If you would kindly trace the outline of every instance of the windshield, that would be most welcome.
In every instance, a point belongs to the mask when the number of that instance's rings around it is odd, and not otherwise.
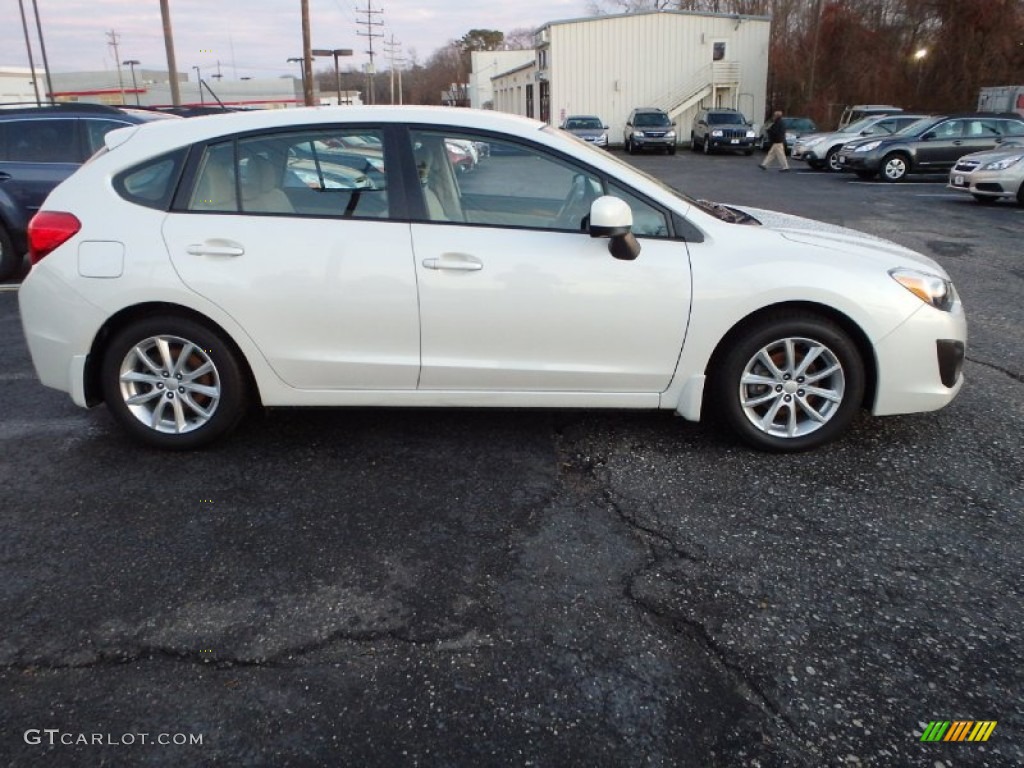
[[[565,126],[568,129],[593,129],[600,130],[604,127],[599,119],[595,117],[579,117],[567,119]]]
[[[635,116],[634,125],[648,127],[666,127],[670,125],[669,117],[663,113],[640,113]]]
[[[784,118],[783,122],[787,129],[797,131],[812,131],[816,130],[816,126],[814,122],[808,118],[800,117],[794,118]]]
[[[913,122],[896,132],[896,135],[916,135],[924,132],[939,122],[939,118],[930,117],[926,117]]]
[[[882,118],[878,116],[869,116],[861,119],[848,125],[841,129],[841,132],[846,133],[858,133],[871,127]]]
[[[708,122],[713,124],[728,125],[745,125],[746,123],[742,115],[737,113],[709,113]]]

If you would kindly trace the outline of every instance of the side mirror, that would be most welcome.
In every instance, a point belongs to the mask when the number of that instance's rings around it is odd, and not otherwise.
[[[607,125],[602,125],[602,130],[608,130],[609,128],[609,126]]]
[[[641,251],[641,247],[631,232],[633,220],[631,207],[624,200],[609,196],[602,196],[593,201],[590,208],[589,233],[592,238],[609,238],[608,250],[615,259],[631,261],[635,260]]]
[[[922,135],[920,139],[927,141],[932,139],[935,138],[935,134],[933,131],[929,131]]]

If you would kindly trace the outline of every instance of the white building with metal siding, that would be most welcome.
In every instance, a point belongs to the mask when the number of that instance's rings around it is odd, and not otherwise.
[[[701,106],[737,107],[755,124],[763,121],[766,105],[770,18],[765,16],[710,14],[680,11],[650,12],[597,16],[551,22],[539,28],[536,37],[535,105],[534,116],[557,126],[566,115],[578,114],[597,115],[610,126],[611,141],[621,143],[625,121],[633,107],[657,107],[666,110],[676,122],[680,141],[689,141],[691,119]],[[495,108],[527,115],[525,99],[504,101],[496,97]],[[508,86],[504,77],[496,77],[494,82],[496,94]]]

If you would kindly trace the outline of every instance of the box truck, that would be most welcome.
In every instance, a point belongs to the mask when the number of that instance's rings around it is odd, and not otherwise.
[[[1024,118],[1024,85],[1008,86],[984,87],[980,89],[978,103],[978,111],[993,112],[1015,112]]]

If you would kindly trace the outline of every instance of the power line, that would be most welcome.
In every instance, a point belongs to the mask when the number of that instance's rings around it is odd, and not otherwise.
[[[124,85],[121,67],[121,60],[118,47],[119,35],[115,30],[112,29],[105,34],[109,37],[108,45],[113,48],[113,53],[117,70],[119,87],[121,98],[121,102],[123,105],[125,100]]]
[[[373,78],[375,73],[374,55],[374,38],[383,38],[384,34],[373,30],[383,26],[383,21],[374,20],[376,16],[382,15],[383,11],[374,9],[372,5],[372,0],[367,0],[367,5],[365,9],[357,9],[357,13],[366,16],[365,20],[361,20],[356,23],[366,27],[366,32],[357,30],[357,35],[368,38],[368,46],[369,64],[367,68],[368,84],[368,104],[374,104]]]

